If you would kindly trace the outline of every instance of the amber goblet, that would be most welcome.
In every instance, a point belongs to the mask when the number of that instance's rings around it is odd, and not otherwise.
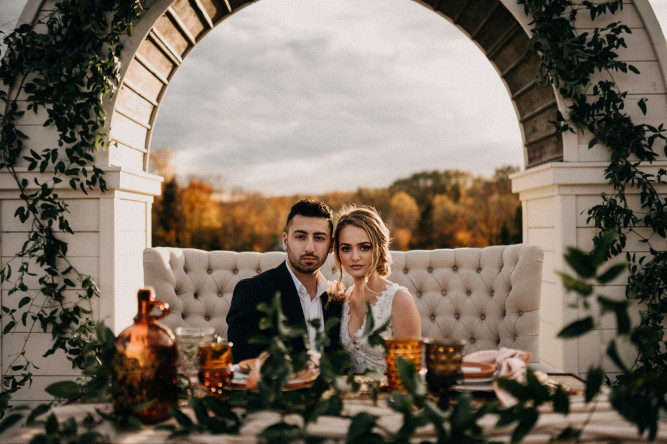
[[[422,339],[419,337],[391,337],[384,340],[388,348],[386,356],[388,387],[389,391],[402,390],[403,386],[398,373],[396,362],[398,356],[402,356],[406,360],[414,364],[418,373],[421,367],[422,345]]]
[[[424,340],[425,345],[426,365],[427,369],[426,376],[426,380],[427,386],[430,392],[438,397],[438,407],[442,410],[446,410],[450,407],[449,391],[452,386],[463,381],[463,376],[461,366],[463,356],[462,351],[467,341],[460,339],[442,339],[428,338]]]

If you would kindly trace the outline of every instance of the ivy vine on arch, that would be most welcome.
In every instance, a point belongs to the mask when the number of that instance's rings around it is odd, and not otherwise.
[[[0,269],[0,281],[18,301],[15,307],[2,306],[5,322],[2,334],[14,331],[19,326],[34,331],[50,332],[54,341],[46,355],[62,349],[77,368],[94,368],[99,344],[92,338],[95,327],[90,301],[100,294],[91,277],[80,274],[68,259],[63,233],[71,233],[66,202],[58,195],[67,187],[84,193],[106,189],[103,171],[94,165],[94,152],[107,147],[105,100],[118,87],[120,42],[144,11],[142,0],[60,0],[40,23],[48,31],[37,33],[32,25],[23,25],[4,38],[7,49],[0,63],[0,76],[5,86],[0,92],[2,126],[0,136],[0,166],[15,180],[21,203],[15,215],[27,228],[27,236],[19,252]],[[652,176],[642,168],[656,159],[654,142],[665,139],[662,125],[656,128],[646,124],[635,125],[626,113],[627,92],[620,91],[613,79],[614,72],[638,72],[634,66],[617,60],[617,51],[626,45],[623,36],[631,31],[619,21],[588,32],[578,32],[573,25],[578,13],[586,12],[594,19],[623,8],[622,0],[603,2],[559,0],[517,0],[532,22],[531,50],[540,57],[537,81],[554,86],[567,103],[567,115],[559,115],[554,123],[560,133],[571,130],[586,131],[593,135],[590,145],[604,144],[612,155],[604,174],[614,192],[601,195],[602,202],[589,210],[589,218],[599,230],[593,243],[604,246],[606,257],[622,254],[631,231],[648,246],[649,255],[627,254],[630,274],[626,295],[643,303],[641,326],[630,336],[640,351],[634,374],[667,373],[667,355],[662,326],[667,301],[667,253],[654,247],[655,241],[665,242],[667,222],[663,199],[655,187],[664,183],[665,169]],[[27,150],[18,123],[30,111],[45,116],[44,125],[56,128],[58,135],[56,146]],[[25,356],[25,347],[4,376],[0,412],[7,407],[11,394],[30,382],[34,365]],[[625,192],[630,188],[638,189],[642,208],[633,210]],[[26,280],[38,278],[40,297],[32,297]],[[590,322],[581,324],[577,335],[594,327]],[[646,99],[639,99],[635,104],[646,113]],[[79,292],[76,301],[66,298],[71,289]],[[651,234],[642,238],[640,226],[650,227]],[[611,228],[618,234],[610,241],[604,236]],[[628,304],[608,308],[622,313]],[[664,389],[649,394],[664,399]],[[598,73],[608,74],[602,80],[595,80]]]
[[[115,92],[120,75],[119,60],[122,36],[132,31],[132,26],[144,9],[141,1],[91,0],[59,0],[50,12],[34,25],[45,26],[46,32],[38,32],[31,24],[23,24],[3,39],[6,49],[0,64],[0,77],[5,85],[0,91],[0,99],[3,103],[0,139],[0,165],[15,181],[21,203],[14,214],[26,227],[27,235],[19,252],[2,266],[0,277],[3,287],[9,286],[8,295],[18,300],[16,304],[2,306],[4,321],[2,334],[7,334],[19,328],[28,333],[20,351],[3,375],[0,412],[7,407],[10,395],[31,382],[34,365],[26,356],[26,347],[33,331],[50,332],[53,342],[43,357],[62,350],[77,368],[84,368],[89,352],[95,349],[93,338],[95,324],[92,314],[92,300],[100,295],[92,277],[80,273],[67,257],[68,245],[62,238],[67,234],[74,234],[68,219],[69,207],[59,193],[69,188],[85,193],[95,189],[103,193],[106,189],[103,171],[94,164],[94,152],[107,147],[105,100]],[[58,139],[54,146],[26,149],[27,135],[20,130],[19,122],[29,113],[45,116],[43,125],[57,129]],[[38,279],[39,292],[34,292],[28,281]],[[76,291],[76,298],[67,295]]]

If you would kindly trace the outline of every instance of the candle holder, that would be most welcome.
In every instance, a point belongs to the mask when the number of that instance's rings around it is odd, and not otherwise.
[[[448,409],[450,405],[449,395],[449,391],[452,386],[463,381],[463,376],[461,365],[463,356],[462,351],[467,341],[459,339],[442,339],[428,338],[424,340],[427,372],[426,373],[426,380],[427,386],[430,392],[438,397],[438,407],[443,411]]]
[[[413,363],[418,373],[421,367],[422,341],[420,337],[390,337],[385,340],[388,350],[386,355],[388,388],[390,392],[403,389],[403,385],[398,374],[396,363],[397,356],[401,356],[408,361]]]

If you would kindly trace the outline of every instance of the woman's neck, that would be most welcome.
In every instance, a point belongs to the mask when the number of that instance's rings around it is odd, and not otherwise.
[[[386,286],[383,278],[379,276],[375,271],[368,279],[365,286],[363,279],[358,279],[354,280],[354,285],[355,287],[354,292],[358,296],[363,295],[365,299],[371,299],[383,292]]]

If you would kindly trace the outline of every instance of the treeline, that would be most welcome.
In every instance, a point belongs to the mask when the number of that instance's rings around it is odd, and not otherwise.
[[[305,194],[286,197],[272,197],[239,191],[223,197],[207,179],[191,178],[186,185],[180,184],[169,167],[168,151],[158,149],[155,172],[165,176],[162,195],[154,200],[152,218],[152,245],[201,248],[207,250],[220,249],[238,251],[268,251],[281,249],[282,235],[285,220],[292,204],[302,198],[312,198],[324,201],[336,212],[346,205],[354,203],[374,206],[391,227],[393,240],[392,249],[399,250],[467,247],[480,247],[521,242],[521,207],[517,196],[512,194],[509,175],[519,170],[515,167],[498,168],[492,178],[476,177],[466,172],[454,170],[420,172],[394,182],[387,188],[376,189],[360,188],[353,192],[335,192],[318,195]]]

